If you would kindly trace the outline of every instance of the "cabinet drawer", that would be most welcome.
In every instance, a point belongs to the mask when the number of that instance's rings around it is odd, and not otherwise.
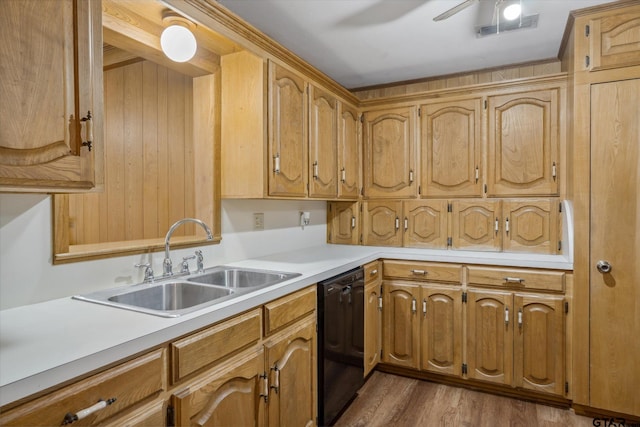
[[[415,261],[403,261],[385,260],[383,263],[383,273],[385,278],[391,278],[436,282],[440,282],[461,283],[462,275],[462,266],[457,264],[436,263]]]
[[[375,261],[364,265],[364,279],[366,284],[374,282],[379,279],[382,275],[382,263],[379,261]]]
[[[89,415],[77,424],[86,425],[95,425],[154,394],[166,389],[166,382],[164,374],[166,370],[166,349],[158,349],[138,358],[122,364],[98,374],[75,383],[4,413],[0,417],[0,425],[7,426],[53,426],[62,425],[67,414],[73,414],[90,407],[102,400],[115,399],[113,403]]]
[[[316,307],[316,295],[317,291],[315,285],[279,299],[264,306],[265,324],[265,335],[268,335],[304,316],[314,311]]]
[[[518,288],[535,289],[550,291],[556,291],[560,292],[564,291],[565,277],[566,273],[557,271],[532,270],[522,269],[512,269],[468,266],[468,285],[475,286],[512,287]]]
[[[200,332],[188,336],[171,344],[172,372],[172,380],[175,382],[200,369],[221,360],[253,343],[257,342],[261,337],[261,309],[256,309],[217,324]]]

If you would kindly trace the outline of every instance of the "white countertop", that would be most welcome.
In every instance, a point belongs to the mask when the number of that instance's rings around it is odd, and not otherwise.
[[[166,318],[75,300],[70,297],[0,311],[0,406],[4,405],[166,342],[198,329],[366,263],[380,258],[417,260],[572,270],[573,264],[564,256],[417,249],[334,245],[322,245],[317,247],[237,262],[228,265],[302,273],[297,278],[232,299],[177,318]]]

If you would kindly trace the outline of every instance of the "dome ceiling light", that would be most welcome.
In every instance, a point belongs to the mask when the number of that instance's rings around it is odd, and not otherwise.
[[[197,49],[197,42],[195,37],[191,30],[195,26],[190,21],[170,10],[163,11],[163,21],[166,26],[161,35],[160,42],[162,50],[167,57],[175,62],[186,62],[193,58]]]

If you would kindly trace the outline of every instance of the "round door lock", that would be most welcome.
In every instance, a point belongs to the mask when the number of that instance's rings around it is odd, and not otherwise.
[[[611,264],[607,261],[603,260],[599,260],[596,265],[597,270],[602,274],[606,274],[611,272],[612,268]]]

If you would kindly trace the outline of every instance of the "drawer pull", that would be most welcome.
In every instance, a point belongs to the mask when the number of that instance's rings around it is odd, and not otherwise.
[[[95,404],[87,408],[81,410],[76,413],[67,413],[64,418],[62,425],[67,425],[84,418],[100,410],[105,408],[115,402],[117,398],[111,398],[107,400],[101,399]]]
[[[520,278],[514,277],[504,277],[503,280],[507,283],[515,283],[520,284],[524,283],[525,280]]]
[[[414,269],[410,271],[413,272],[411,273],[418,275],[427,275],[428,273],[428,272],[424,270]]]
[[[378,270],[376,269],[374,269],[370,271],[370,275],[373,276],[377,274],[378,272]]]

